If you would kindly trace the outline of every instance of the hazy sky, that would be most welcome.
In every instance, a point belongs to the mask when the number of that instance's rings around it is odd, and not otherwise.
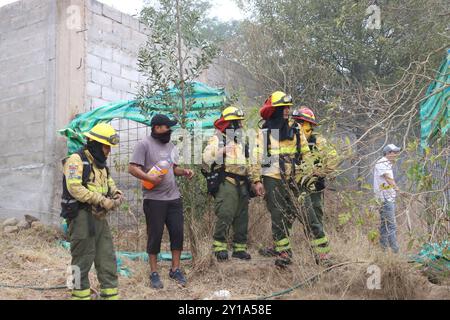
[[[216,17],[222,21],[226,21],[234,19],[242,19],[244,16],[242,12],[238,8],[233,0],[209,0],[214,5],[210,13],[210,17]],[[116,8],[121,11],[132,15],[138,13],[143,6],[144,0],[125,0],[127,1],[119,0],[97,0],[108,5]],[[0,0],[0,6],[17,1],[18,0]]]

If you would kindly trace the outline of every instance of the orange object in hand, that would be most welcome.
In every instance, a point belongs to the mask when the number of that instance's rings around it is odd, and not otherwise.
[[[161,160],[147,173],[158,176],[162,176],[168,173],[171,166],[171,164],[166,160]],[[144,180],[141,180],[142,185],[145,189],[150,190],[152,190],[155,186],[152,182]]]

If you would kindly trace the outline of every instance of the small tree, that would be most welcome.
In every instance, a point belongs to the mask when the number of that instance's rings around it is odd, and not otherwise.
[[[193,101],[186,98],[189,94],[191,89],[189,83],[199,77],[202,71],[206,69],[219,51],[216,46],[202,37],[201,32],[204,19],[200,15],[209,9],[209,3],[201,1],[173,0],[158,0],[155,6],[149,6],[144,8],[141,13],[141,19],[148,27],[150,31],[147,42],[139,51],[138,60],[139,70],[145,78],[145,82],[140,86],[138,98],[143,99],[150,97],[158,96],[160,104],[164,106],[178,118],[182,127],[185,128],[187,115],[193,105]],[[149,111],[146,103],[142,102],[141,106],[144,111]],[[179,89],[168,95],[168,90],[172,87]]]
[[[156,97],[156,103],[175,116],[179,122],[182,128],[186,128],[189,113],[195,101],[190,99],[192,86],[188,85],[200,76],[201,72],[207,68],[218,53],[218,48],[210,41],[204,39],[205,20],[202,16],[210,7],[208,2],[193,0],[158,0],[155,6],[148,6],[141,11],[141,19],[148,27],[150,31],[147,42],[139,51],[138,58],[138,64],[139,70],[145,78],[145,82],[139,88],[138,99],[142,100],[141,107],[144,112],[153,111],[145,99],[151,97]],[[204,194],[198,192],[198,185],[202,183],[200,175],[197,169],[196,181],[190,182],[181,181],[180,186],[181,191],[184,196],[185,217],[194,265],[199,265],[199,241],[200,237],[198,218],[207,210],[207,202]]]

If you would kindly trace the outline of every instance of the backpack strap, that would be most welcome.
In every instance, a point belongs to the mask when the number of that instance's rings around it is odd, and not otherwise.
[[[235,180],[238,187],[240,186],[240,181],[245,181],[247,177],[243,177],[238,175],[227,172],[225,172],[225,163],[226,153],[224,153],[223,156],[223,163],[221,166],[220,170],[223,176],[223,178],[227,177],[231,177]],[[247,140],[244,145],[244,154],[247,161],[250,157],[249,144]],[[221,140],[224,147],[226,146],[226,136],[224,135],[217,134],[220,142]],[[214,162],[211,166],[211,171],[212,171],[216,163]]]
[[[296,141],[296,149],[295,160],[295,164],[300,164],[302,159],[301,148],[301,141],[300,130],[297,125],[294,129],[295,133]]]
[[[81,149],[76,152],[80,157],[82,161],[83,165],[82,184],[86,188],[89,181],[89,179],[90,173],[92,169],[92,166],[87,157],[84,151],[84,149]]]
[[[317,151],[317,136],[313,134],[312,134],[309,139],[308,142],[310,150],[311,151]],[[320,165],[321,163],[321,159],[319,158],[314,161],[315,166],[316,165]]]
[[[317,149],[317,139],[316,135],[312,134],[311,135],[309,139],[308,140],[309,147],[311,152],[312,151],[316,149]]]
[[[269,128],[264,128],[263,131],[263,156],[262,167],[270,167],[271,157],[271,138],[270,140],[271,133],[271,129]]]

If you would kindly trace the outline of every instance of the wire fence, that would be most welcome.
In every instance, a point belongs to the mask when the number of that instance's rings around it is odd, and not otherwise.
[[[116,230],[119,241],[122,240],[128,241],[124,235],[131,230],[133,231],[140,227],[144,224],[143,199],[142,190],[140,181],[128,173],[128,166],[136,144],[150,134],[151,130],[148,126],[129,120],[115,120],[111,123],[120,136],[120,142],[119,146],[111,149],[111,154],[108,159],[109,163],[110,173],[118,188],[124,192],[126,200],[122,205],[110,218],[111,226]],[[124,244],[129,248],[129,243]]]
[[[433,190],[443,190],[443,192],[438,193],[438,202],[442,207],[442,209],[448,212],[449,208],[450,192],[449,186],[450,180],[449,170],[450,150],[450,144],[449,139],[445,139],[446,137],[441,141],[433,144],[431,150],[431,154],[436,157],[436,161],[431,161],[426,170],[431,174],[432,180],[432,186]]]

